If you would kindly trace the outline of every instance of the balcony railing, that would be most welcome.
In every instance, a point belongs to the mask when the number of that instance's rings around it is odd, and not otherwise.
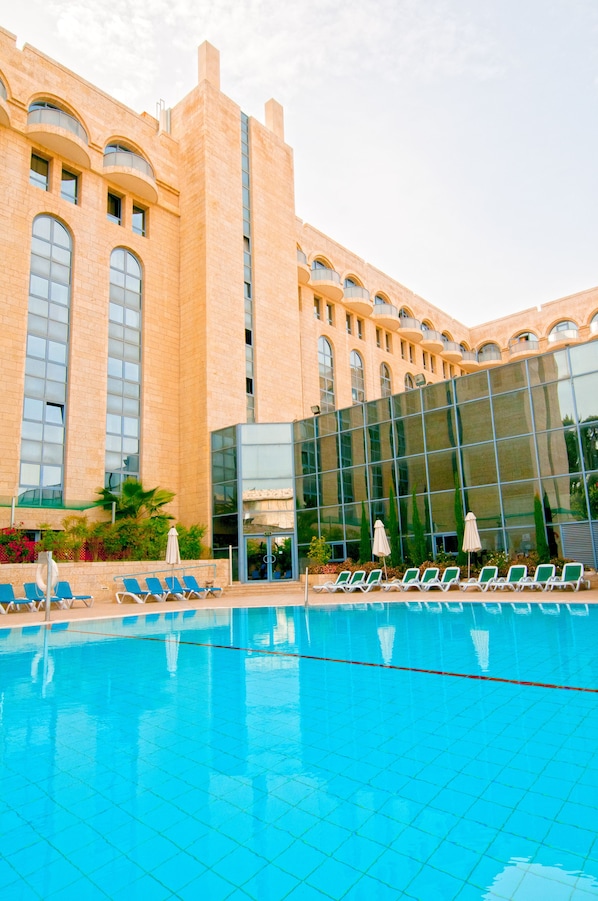
[[[494,348],[484,348],[479,351],[477,357],[479,363],[481,364],[493,362],[500,362],[502,359],[501,351],[498,347]]]
[[[340,285],[340,275],[335,270],[327,268],[312,268],[310,275],[312,281],[326,281],[333,282]]]
[[[462,363],[464,366],[468,364],[471,365],[478,365],[478,354],[474,351],[462,350]]]
[[[410,329],[415,329],[421,331],[421,321],[410,317],[406,317],[402,316],[400,319],[401,328]]]
[[[132,168],[140,172],[154,181],[154,174],[152,168],[147,161],[140,156],[132,152],[123,150],[117,151],[110,151],[104,154],[103,167],[114,167]]]
[[[357,285],[350,285],[344,287],[344,295],[345,299],[362,299],[368,301],[370,300],[370,296],[369,291],[361,286]]]
[[[539,341],[535,339],[525,339],[521,340],[516,340],[509,342],[509,355],[518,355],[524,353],[536,353],[539,349]]]
[[[567,329],[557,330],[548,335],[548,343],[556,343],[571,340],[577,341],[579,336],[578,330],[576,329]]]
[[[306,254],[301,250],[297,248],[297,263],[303,265],[307,266],[308,263]]]
[[[461,345],[456,342],[444,339],[444,348],[442,352],[448,355],[452,355],[462,357],[463,351]]]
[[[0,98],[4,99],[5,101],[7,98],[7,91],[5,86],[4,84],[0,79]]]
[[[71,132],[83,142],[88,145],[88,138],[84,129],[77,119],[62,110],[47,108],[37,108],[29,111],[27,119],[28,125],[37,124],[49,125],[55,127],[61,128]]]

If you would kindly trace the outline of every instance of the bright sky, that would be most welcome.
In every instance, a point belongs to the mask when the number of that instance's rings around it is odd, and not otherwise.
[[[137,111],[155,113],[158,99],[174,106],[197,82],[197,47],[206,38],[221,51],[221,88],[247,113],[263,120],[264,103],[273,96],[285,107],[285,137],[295,152],[296,214],[469,326],[598,285],[598,44],[598,3],[594,0],[303,0],[289,5],[276,0],[214,0],[205,6],[197,0],[29,0],[4,6],[0,24],[17,35],[18,46],[28,42]]]

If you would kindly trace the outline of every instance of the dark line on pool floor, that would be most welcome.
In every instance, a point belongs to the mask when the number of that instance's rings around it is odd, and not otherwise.
[[[240,646],[216,644],[208,642],[189,641],[184,639],[179,639],[179,644],[219,650],[228,650],[247,653],[251,655],[263,655],[276,656],[320,662],[337,663],[403,672],[426,674],[488,682],[534,687],[591,693],[598,693],[598,688],[594,688],[543,682],[522,680],[479,674],[473,674],[424,668],[401,666],[392,664],[336,658],[289,651],[281,651],[266,649],[257,649]],[[100,632],[92,632],[76,629],[69,629],[69,631],[89,635],[101,635],[105,637],[122,638],[144,641],[165,643],[166,637],[129,635]]]

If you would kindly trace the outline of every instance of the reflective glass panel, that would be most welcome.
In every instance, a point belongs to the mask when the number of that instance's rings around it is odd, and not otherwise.
[[[465,486],[471,486],[495,483],[497,480],[494,443],[487,443],[485,444],[474,445],[463,448],[461,453],[462,457],[463,475]]]
[[[537,481],[526,481],[502,485],[501,490],[505,522],[507,526],[512,526],[524,524],[534,524],[534,497],[538,492]]]
[[[506,482],[536,477],[537,473],[534,441],[533,436],[519,438],[514,438],[497,442],[497,451],[499,466],[500,481]]]
[[[520,391],[509,394],[502,395],[493,398],[495,433],[497,438],[525,434],[532,432],[532,423],[528,391]]]
[[[457,417],[459,425],[460,440],[462,444],[467,445],[491,440],[493,436],[490,403],[488,399],[478,401],[460,405],[457,409]]]
[[[446,448],[456,447],[457,444],[456,435],[454,411],[451,406],[442,410],[426,413],[424,419],[426,447],[428,451],[440,450]]]
[[[571,382],[567,380],[545,384],[532,389],[532,396],[534,412],[535,429],[540,430],[555,428],[566,422],[573,422],[575,418],[575,410]]]
[[[563,350],[537,357],[530,358],[528,361],[528,367],[530,384],[535,385],[563,378],[569,375],[569,363],[567,351]]]
[[[423,453],[424,449],[423,428],[422,416],[419,415],[411,417],[398,419],[395,424],[396,445],[396,456],[410,456],[416,454]]]
[[[452,489],[455,483],[455,476],[458,470],[457,455],[457,451],[445,451],[438,453],[434,453],[428,454],[429,489],[432,491],[439,491]]]
[[[524,360],[519,362],[500,366],[490,371],[489,375],[492,394],[498,394],[516,389],[525,387],[527,384],[526,364]]]

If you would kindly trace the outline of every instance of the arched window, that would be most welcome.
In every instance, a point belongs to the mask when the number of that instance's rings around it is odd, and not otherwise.
[[[404,385],[406,392],[415,388],[413,376],[409,373],[407,373],[404,378]]]
[[[335,409],[334,365],[332,348],[328,340],[322,336],[318,342],[318,359],[320,391],[320,407],[322,413],[331,412]]]
[[[72,239],[66,228],[53,217],[42,215],[33,221],[32,237],[28,324],[20,462],[19,499],[23,503],[61,506],[63,499],[66,410],[72,256]]]
[[[355,404],[365,402],[365,394],[364,375],[363,362],[360,354],[356,351],[352,351],[350,355],[351,384],[352,396],[352,402]]]
[[[590,332],[593,336],[598,333],[598,311],[593,316],[590,321]]]
[[[392,393],[392,386],[390,369],[386,363],[382,363],[380,369],[381,395],[383,397],[389,397]]]
[[[126,478],[139,478],[140,468],[140,419],[142,275],[140,263],[134,255],[123,248],[117,248],[111,254],[110,271],[109,336],[105,468],[105,487],[116,491]]]

